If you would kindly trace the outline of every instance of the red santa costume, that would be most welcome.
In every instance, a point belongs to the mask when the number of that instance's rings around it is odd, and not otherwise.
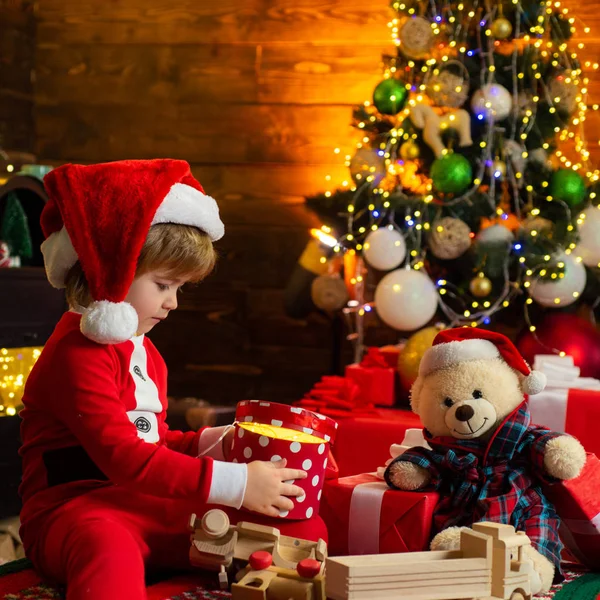
[[[216,241],[225,233],[216,202],[206,195],[185,161],[157,160],[119,162],[89,166],[67,165],[50,172],[44,180],[50,198],[41,217],[46,239],[42,246],[48,279],[56,287],[64,287],[67,272],[79,259],[94,300],[82,313],[68,312],[61,319],[29,377],[23,398],[21,455],[23,460],[21,531],[27,554],[44,575],[67,586],[67,599],[126,600],[145,599],[144,564],[183,567],[188,566],[189,536],[186,528],[190,513],[203,511],[208,502],[239,509],[245,492],[247,465],[222,462],[221,443],[200,458],[219,439],[220,428],[183,433],[170,431],[165,423],[167,366],[150,340],[136,333],[139,321],[135,309],[124,300],[134,278],[138,258],[150,226],[159,223],[178,223],[198,227]],[[326,537],[320,520],[288,525],[285,533],[311,538]]]

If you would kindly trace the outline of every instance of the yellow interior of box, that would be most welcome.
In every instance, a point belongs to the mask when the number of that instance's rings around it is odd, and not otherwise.
[[[314,444],[324,443],[322,439],[307,433],[282,427],[278,427],[271,425],[249,422],[238,423],[241,428],[250,431],[259,435],[263,435],[267,437],[288,441],[296,441],[301,443]]]

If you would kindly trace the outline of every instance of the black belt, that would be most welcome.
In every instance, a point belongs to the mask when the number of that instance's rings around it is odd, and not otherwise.
[[[47,483],[48,487],[79,481],[89,480],[108,481],[108,478],[93,461],[82,446],[72,446],[69,447],[46,451],[43,455],[43,459],[47,473]]]

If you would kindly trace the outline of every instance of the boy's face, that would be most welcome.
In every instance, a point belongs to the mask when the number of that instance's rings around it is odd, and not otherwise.
[[[125,300],[135,308],[139,319],[138,334],[148,333],[155,325],[166,318],[171,310],[176,309],[178,305],[177,298],[178,289],[188,280],[182,279],[175,279],[162,271],[150,271],[136,278],[130,288]]]

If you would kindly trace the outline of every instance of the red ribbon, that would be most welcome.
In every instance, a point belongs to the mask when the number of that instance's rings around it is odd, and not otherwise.
[[[370,368],[389,368],[390,366],[383,353],[378,347],[369,347],[360,364],[361,367]]]
[[[359,387],[354,381],[340,376],[324,376],[313,388],[301,401],[295,403],[295,405],[309,410],[315,411],[333,418],[370,415],[376,412],[372,406],[356,408],[356,402],[359,392]]]

